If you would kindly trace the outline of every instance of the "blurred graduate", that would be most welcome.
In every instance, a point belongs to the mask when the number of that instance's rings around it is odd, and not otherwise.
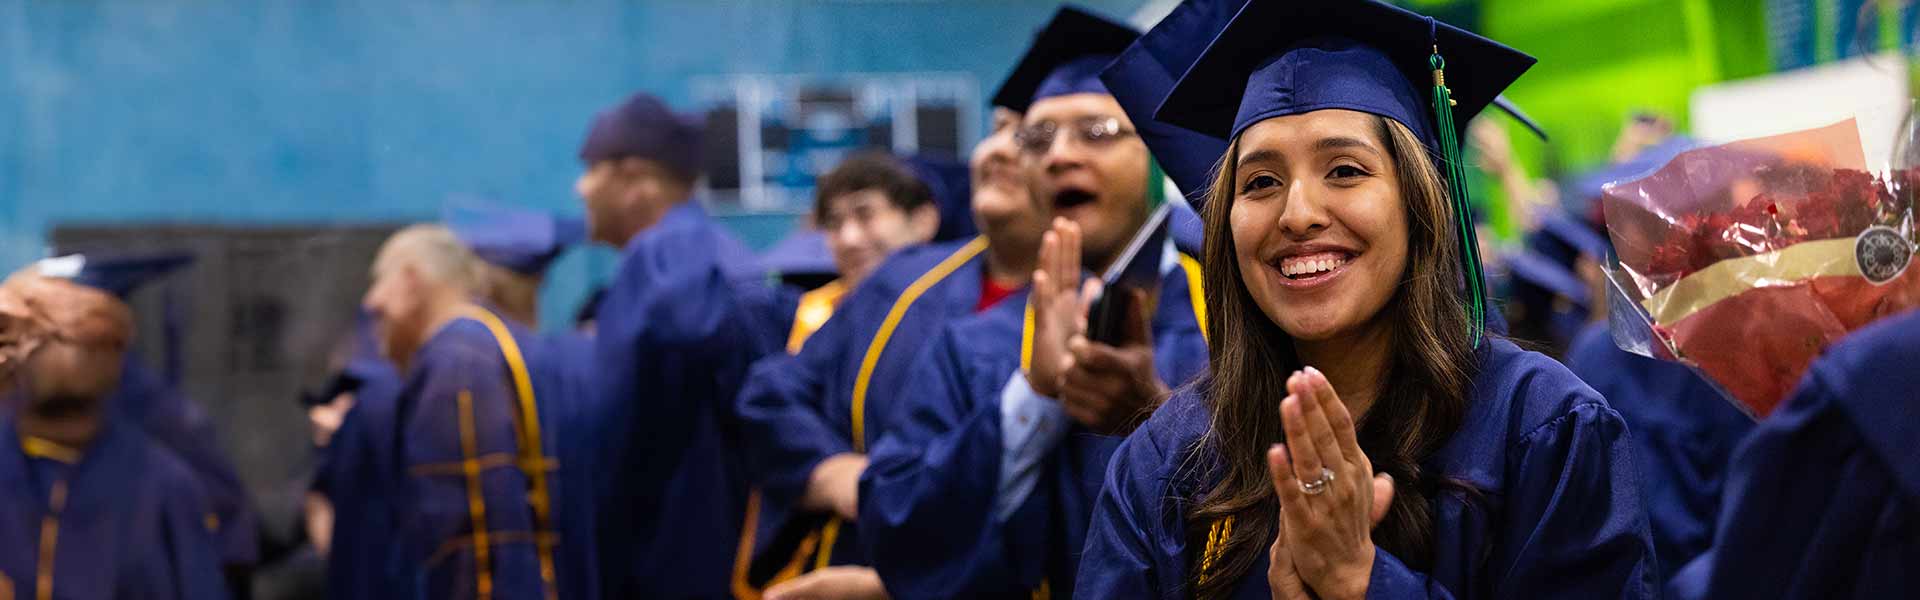
[[[974,148],[969,163],[972,217],[980,236],[904,248],[882,262],[841,300],[829,319],[805,341],[796,355],[771,357],[756,365],[738,400],[754,481],[761,491],[753,539],[743,541],[742,567],[735,574],[735,594],[749,597],[767,585],[806,575],[776,591],[804,596],[834,590],[878,591],[878,580],[871,569],[845,566],[872,564],[860,549],[854,523],[858,516],[859,478],[867,463],[866,451],[888,420],[914,361],[928,340],[948,322],[993,307],[1025,285],[1033,270],[1045,222],[1044,211],[1028,193],[1013,135],[1020,115],[1004,107],[995,107],[992,133]]]
[[[1600,247],[1579,251],[1575,268],[1583,280],[1593,273],[1587,306],[1598,318],[1580,328],[1567,350],[1564,363],[1605,398],[1628,422],[1663,577],[1670,578],[1712,543],[1731,456],[1755,422],[1696,372],[1679,364],[1630,353],[1617,347],[1606,317],[1609,299],[1597,265],[1604,263],[1610,242],[1599,240]],[[1621,162],[1573,178],[1568,195],[1573,210],[1553,226],[1561,231],[1594,230],[1602,186],[1608,182],[1629,180],[1659,167],[1691,143],[1677,138],[1654,144],[1645,130],[1662,126],[1637,119],[1621,135],[1616,150],[1645,148]],[[1578,233],[1558,235],[1555,239],[1578,239]]]
[[[1677,571],[1666,592],[1673,598],[1908,598],[1920,589],[1920,543],[1920,451],[1913,441],[1920,435],[1920,403],[1914,402],[1920,381],[1920,311],[1890,317],[1855,332],[1828,348],[1811,366],[1790,398],[1748,434],[1731,459],[1711,548]]]
[[[1187,39],[1207,47],[1155,113],[1160,120],[1230,141],[1206,203],[1205,272],[1211,351],[1208,377],[1178,392],[1117,450],[1088,535],[1075,593],[1079,597],[1655,597],[1657,569],[1624,422],[1600,397],[1552,360],[1491,336],[1458,143],[1464,125],[1534,62],[1524,54],[1418,14],[1375,2],[1254,2],[1238,10],[1218,36]]]
[[[592,339],[584,333],[563,328],[540,331],[538,297],[550,266],[565,252],[587,240],[584,220],[543,210],[510,207],[472,198],[453,202],[443,208],[443,224],[479,259],[486,305],[529,331],[521,351],[539,400],[537,406],[540,421],[550,433],[542,438],[543,450],[558,462],[553,478],[559,490],[553,496],[554,525],[561,533],[555,556],[561,588],[569,591],[568,597],[598,598],[597,511],[593,490],[601,476],[602,449],[589,434],[603,414],[592,376]]]
[[[399,597],[544,597],[585,595],[576,565],[557,548],[570,542],[571,496],[592,492],[567,483],[548,436],[564,440],[570,433],[543,416],[542,398],[552,395],[532,373],[524,351],[533,345],[530,331],[483,304],[484,270],[478,258],[443,225],[414,225],[397,232],[382,247],[372,268],[373,281],[362,306],[375,317],[375,330],[385,355],[399,367],[404,383],[394,398],[391,452],[376,483],[390,496],[391,529],[385,577]]]
[[[227,596],[211,507],[192,468],[106,402],[121,380],[125,355],[135,329],[131,308],[113,294],[123,270],[110,260],[90,261],[78,255],[43,261],[11,276],[0,288],[0,315],[4,315],[4,342],[0,344],[0,382],[5,382],[5,401],[0,403],[0,549],[0,592],[9,597],[99,599],[134,597],[172,599],[222,598]]]
[[[1128,114],[1100,78],[1101,71],[1139,36],[1133,29],[1069,6],[1057,12],[996,96],[996,103],[1022,110],[1024,118],[1016,133],[1034,202],[1055,218],[1044,238],[1031,295],[1021,293],[982,314],[958,320],[933,340],[917,363],[860,481],[861,539],[890,595],[903,598],[1028,597],[1032,594],[1070,595],[1087,524],[1111,453],[1120,440],[1180,384],[1203,368],[1206,354],[1198,263],[1176,250],[1168,235],[1167,206],[1158,205],[1161,175]],[[1142,273],[1105,288],[1087,273]]]
[[[388,558],[398,489],[390,484],[398,395],[403,384],[398,368],[383,355],[370,312],[360,310],[338,367],[309,401],[308,414],[316,451],[316,463],[310,490],[301,512],[306,533],[318,554],[326,559],[328,597],[374,599],[398,596],[401,586],[390,571]]]
[[[694,119],[674,113],[658,99],[642,92],[595,117],[578,155],[586,170],[575,185],[586,207],[588,238],[620,249],[620,263],[595,314],[592,372],[598,428],[588,434],[600,447],[601,510],[596,520],[602,593],[609,597],[708,598],[724,596],[748,493],[739,455],[740,436],[732,420],[732,401],[753,359],[781,351],[788,336],[772,290],[756,277],[739,273],[735,255],[744,248],[694,200],[701,133]]]
[[[798,352],[804,341],[826,321],[841,300],[898,249],[930,241],[941,227],[942,216],[931,185],[909,164],[883,153],[859,153],[847,158],[816,181],[812,218],[839,277],[801,295],[786,346],[788,353]]]
[[[220,554],[230,589],[243,596],[260,553],[258,524],[251,498],[221,440],[221,436],[210,414],[181,390],[175,374],[156,372],[130,350],[124,362],[120,384],[108,400],[108,408],[121,413],[186,463],[200,482],[212,510],[209,522],[221,544]],[[121,255],[95,261],[81,281],[108,292],[125,303],[140,289],[193,263],[193,255],[177,253]],[[170,309],[165,319],[167,363],[182,359],[178,341],[178,326]]]
[[[812,219],[819,232],[804,231],[797,235],[813,234],[826,270],[840,276],[798,296],[786,348],[789,354],[798,353],[809,337],[830,319],[841,301],[895,251],[932,240],[944,230],[946,208],[958,204],[964,212],[969,200],[955,194],[970,194],[965,165],[932,157],[896,157],[876,152],[862,152],[850,156],[816,181]],[[732,584],[735,597],[756,597],[765,586],[748,581],[753,559],[765,541],[777,538],[785,514],[766,502],[758,489],[749,499],[739,548],[736,554]],[[795,255],[769,257],[787,268],[778,269],[783,274],[807,270],[806,249],[795,242],[775,246]],[[779,579],[798,574],[791,571]]]

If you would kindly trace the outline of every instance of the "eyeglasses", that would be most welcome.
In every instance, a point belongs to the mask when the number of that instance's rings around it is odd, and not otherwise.
[[[1127,136],[1134,135],[1133,131],[1123,129],[1119,119],[1112,117],[1087,117],[1073,121],[1068,128],[1078,142],[1088,147],[1103,147]],[[1023,152],[1034,155],[1044,154],[1051,149],[1061,126],[1053,121],[1044,121],[1028,126],[1024,126],[1015,131],[1014,140]]]

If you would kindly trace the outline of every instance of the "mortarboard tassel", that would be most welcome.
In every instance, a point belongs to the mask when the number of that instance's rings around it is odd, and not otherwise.
[[[1458,230],[1463,274],[1467,284],[1469,305],[1468,309],[1473,347],[1478,348],[1486,323],[1485,306],[1486,294],[1476,235],[1471,216],[1471,204],[1467,188],[1465,168],[1453,117],[1453,101],[1444,79],[1444,61],[1435,43],[1429,60],[1434,79],[1433,104],[1441,153]]]
[[[1166,174],[1157,161],[1150,154],[1148,180],[1146,190],[1147,196],[1146,201],[1147,209],[1149,213],[1165,201]]]

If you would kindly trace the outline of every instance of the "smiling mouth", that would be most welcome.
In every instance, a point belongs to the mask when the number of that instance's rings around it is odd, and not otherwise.
[[[1358,255],[1341,251],[1325,251],[1284,257],[1271,261],[1270,266],[1280,273],[1286,280],[1306,284],[1325,280],[1337,274]]]

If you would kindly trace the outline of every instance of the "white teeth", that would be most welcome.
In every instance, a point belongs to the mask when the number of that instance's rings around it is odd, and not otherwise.
[[[1345,264],[1346,258],[1335,258],[1331,259],[1321,259],[1301,261],[1283,264],[1281,269],[1284,275],[1291,277],[1330,271]]]

